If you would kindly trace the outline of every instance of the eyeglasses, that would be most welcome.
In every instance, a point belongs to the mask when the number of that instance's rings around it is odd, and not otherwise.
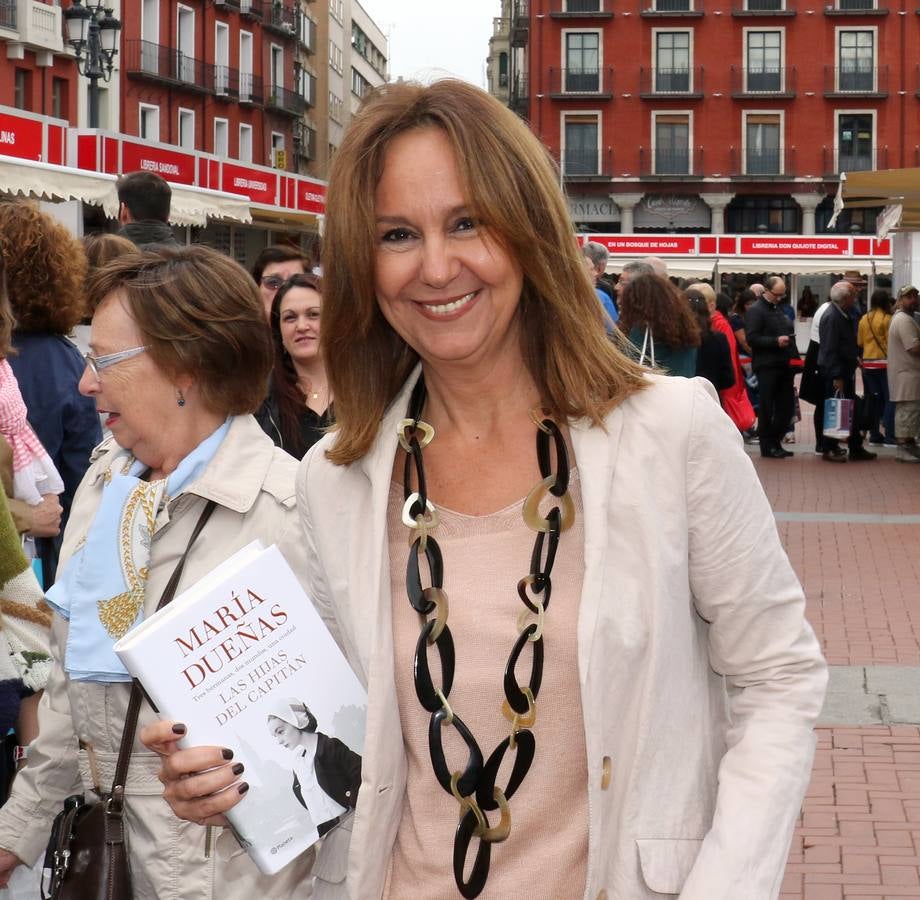
[[[120,362],[134,357],[144,352],[148,349],[146,345],[98,357],[88,353],[84,354],[84,360],[97,379],[101,378],[101,371]]]
[[[285,283],[285,279],[275,275],[270,275],[268,276],[263,276],[260,280],[260,284],[269,290],[276,291]]]

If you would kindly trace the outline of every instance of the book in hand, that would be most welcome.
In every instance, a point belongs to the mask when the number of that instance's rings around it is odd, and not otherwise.
[[[127,670],[139,680],[154,708],[164,717],[186,723],[189,732],[179,746],[214,745],[233,749],[235,761],[243,763],[250,790],[227,816],[239,840],[264,874],[276,873],[347,816],[357,803],[366,714],[365,692],[280,551],[255,542],[242,549],[127,634],[114,647]]]

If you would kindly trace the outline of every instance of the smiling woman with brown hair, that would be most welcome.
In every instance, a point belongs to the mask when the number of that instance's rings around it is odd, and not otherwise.
[[[308,593],[332,626],[369,696],[361,789],[354,817],[324,837],[313,872],[313,898],[493,898],[650,900],[671,893],[689,900],[771,900],[776,896],[810,766],[826,674],[816,639],[804,619],[804,596],[779,542],[772,513],[735,428],[700,381],[647,374],[608,340],[551,160],[525,124],[483,91],[447,79],[429,85],[393,83],[369,95],[332,162],[325,233],[323,346],[339,425],[306,455],[298,475],[298,505],[306,537]],[[145,728],[142,740],[163,755],[165,797],[180,817],[215,825],[239,799],[241,786],[216,747],[177,748],[172,722]]]

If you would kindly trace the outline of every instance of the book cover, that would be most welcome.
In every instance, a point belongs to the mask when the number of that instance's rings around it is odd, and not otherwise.
[[[357,803],[366,714],[366,694],[283,555],[274,546],[264,549],[256,542],[245,547],[132,630],[114,646],[125,667],[140,681],[153,705],[163,717],[183,722],[190,730],[179,746],[216,745],[233,749],[235,760],[243,763],[250,790],[227,816],[238,838],[264,874],[277,872],[347,816]]]

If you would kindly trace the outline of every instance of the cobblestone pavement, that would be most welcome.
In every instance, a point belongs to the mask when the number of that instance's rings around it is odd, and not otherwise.
[[[789,557],[806,589],[808,614],[832,668],[829,694],[818,732],[819,741],[811,784],[796,831],[782,888],[781,900],[879,900],[920,897],[920,468],[896,463],[892,449],[879,447],[879,461],[833,465],[815,456],[809,409],[803,404],[805,420],[796,431],[795,456],[786,460],[761,459],[755,447],[748,447],[776,515],[778,528]]]

